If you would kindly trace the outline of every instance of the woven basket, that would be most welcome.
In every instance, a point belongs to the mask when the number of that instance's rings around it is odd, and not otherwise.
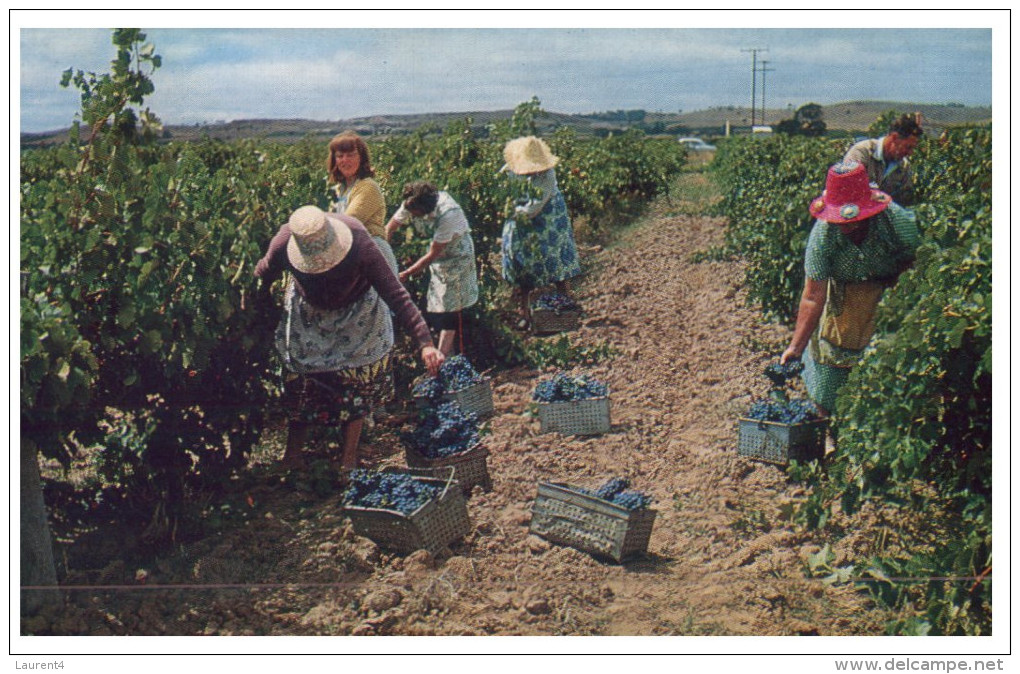
[[[568,485],[553,483],[539,483],[530,525],[530,532],[552,542],[567,545],[589,553],[595,556],[620,562],[629,557],[646,553],[657,511],[649,509],[629,510],[605,500],[575,491]]]
[[[541,426],[540,432],[558,432],[564,435],[597,435],[607,433],[610,429],[610,401],[608,397],[572,401],[552,402],[538,402],[538,414]]]
[[[494,409],[491,379],[487,377],[461,390],[444,393],[440,399],[444,402],[456,402],[463,411],[473,413],[480,419],[492,416]],[[415,406],[419,409],[427,409],[430,405],[429,399],[424,396],[413,396]]]
[[[532,331],[536,334],[551,334],[576,330],[580,326],[581,309],[564,310],[559,312],[549,309],[533,308],[531,309]]]
[[[794,424],[739,418],[738,455],[786,466],[791,459],[803,462],[823,458],[825,438],[829,420],[824,419]]]
[[[471,525],[464,496],[453,477],[455,471],[447,469],[447,479],[439,479],[417,475],[417,471],[388,469],[392,472],[400,472],[415,475],[414,479],[444,487],[442,493],[408,516],[397,511],[346,505],[342,508],[342,512],[350,518],[356,533],[372,540],[380,546],[401,553],[409,553],[422,548],[434,554],[471,531]]]
[[[430,473],[435,477],[442,477],[448,474],[450,468],[454,469],[454,478],[460,485],[462,491],[466,494],[470,494],[475,485],[480,485],[484,491],[491,491],[492,485],[487,466],[488,449],[483,444],[478,444],[462,453],[445,457],[431,458],[425,457],[413,448],[405,447],[405,458],[409,467]]]

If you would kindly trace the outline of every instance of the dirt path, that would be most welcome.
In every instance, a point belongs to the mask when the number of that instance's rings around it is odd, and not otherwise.
[[[610,383],[613,431],[602,437],[572,438],[538,433],[538,421],[523,415],[539,373],[518,369],[495,376],[496,413],[488,440],[493,490],[468,501],[475,531],[436,560],[421,552],[405,557],[391,555],[355,535],[340,514],[337,495],[319,496],[311,484],[286,485],[258,477],[240,488],[233,512],[244,514],[216,535],[182,548],[175,556],[153,563],[146,590],[71,593],[77,610],[52,621],[52,633],[173,634],[714,635],[881,634],[884,618],[861,595],[805,577],[806,557],[822,543],[782,520],[781,513],[803,493],[779,468],[742,459],[736,455],[736,420],[754,395],[765,393],[762,368],[788,338],[785,329],[762,324],[755,310],[745,307],[740,262],[690,262],[691,254],[722,244],[724,223],[718,218],[671,212],[676,204],[664,199],[616,245],[597,253],[596,271],[578,291],[587,316],[573,339],[592,344],[605,340],[619,353],[616,358],[585,370]],[[595,486],[614,475],[626,475],[635,488],[653,495],[658,513],[647,558],[620,565],[604,564],[585,554],[529,535],[530,510],[539,480]],[[82,583],[133,584],[136,570],[113,564],[99,571],[78,573]],[[392,433],[377,429],[371,442],[384,450],[383,463],[400,463]]]

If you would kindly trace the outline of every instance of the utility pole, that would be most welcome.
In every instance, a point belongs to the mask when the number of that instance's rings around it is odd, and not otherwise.
[[[765,73],[774,71],[774,69],[769,69],[765,66],[770,62],[764,59],[761,63],[762,83],[762,94],[761,98],[762,102],[761,111],[762,109],[761,122],[763,125],[767,124],[766,119],[766,75]]]
[[[752,52],[752,95],[751,118],[751,126],[755,126],[756,114],[756,92],[757,86],[756,81],[756,77],[758,69],[757,64],[757,53],[760,51],[768,51],[768,48],[751,48],[747,49],[741,49],[742,52]]]

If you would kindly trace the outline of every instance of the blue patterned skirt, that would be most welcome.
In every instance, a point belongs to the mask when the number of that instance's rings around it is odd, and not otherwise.
[[[581,273],[573,231],[562,193],[557,192],[538,215],[527,223],[517,223],[513,218],[506,221],[502,234],[502,276],[508,282],[526,289],[531,289],[570,279]]]

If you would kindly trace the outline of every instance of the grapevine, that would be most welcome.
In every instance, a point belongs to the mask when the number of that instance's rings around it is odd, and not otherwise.
[[[991,128],[962,128],[946,130],[938,141],[922,137],[911,159],[917,191],[915,210],[923,235],[914,264],[887,293],[879,307],[875,339],[839,394],[831,422],[837,445],[824,473],[792,467],[793,477],[813,480],[815,489],[796,517],[806,524],[823,528],[832,516],[835,502],[844,516],[851,516],[869,503],[898,507],[910,503],[917,512],[960,512],[960,536],[936,552],[915,552],[906,549],[877,558],[857,560],[857,572],[878,578],[907,574],[924,567],[932,575],[984,578],[974,585],[868,586],[883,603],[912,611],[913,616],[890,628],[900,633],[982,634],[991,628],[991,582],[982,573],[991,566],[991,209]],[[726,242],[746,258],[748,300],[759,302],[765,314],[792,321],[803,286],[804,248],[812,222],[805,207],[822,189],[827,166],[838,160],[848,147],[846,141],[777,137],[761,142],[731,142],[721,146],[713,168],[728,190],[723,206],[730,219]],[[779,408],[777,399],[755,402],[754,417],[795,420],[807,417],[806,404],[795,400],[798,409]],[[784,371],[766,372],[778,388],[790,379]],[[932,485],[938,494],[926,494],[918,485]]]

